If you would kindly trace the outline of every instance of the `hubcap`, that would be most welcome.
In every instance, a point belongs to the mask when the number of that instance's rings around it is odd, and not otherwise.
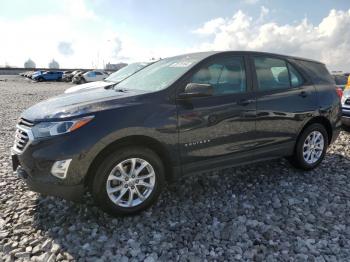
[[[313,164],[317,162],[320,158],[323,152],[324,148],[324,138],[321,132],[317,131],[312,131],[307,137],[304,143],[303,148],[303,157],[305,161],[309,164]]]
[[[110,173],[107,180],[106,185],[106,190],[109,197],[112,202],[119,206],[124,207],[133,207],[139,205],[147,199],[153,191],[156,179],[154,170],[150,163],[143,159],[137,158],[132,158],[125,160],[115,166]]]

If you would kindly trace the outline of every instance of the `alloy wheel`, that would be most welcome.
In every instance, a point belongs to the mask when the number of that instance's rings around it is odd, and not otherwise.
[[[154,169],[150,163],[143,159],[139,158],[131,158],[123,161],[119,163],[113,168],[108,177],[106,183],[106,188],[107,194],[110,200],[115,204],[122,207],[134,207],[139,205],[145,201],[151,194],[155,186],[156,178]]]
[[[303,145],[303,157],[305,162],[311,165],[315,163],[321,158],[324,148],[324,138],[322,133],[318,131],[312,131],[306,138]]]

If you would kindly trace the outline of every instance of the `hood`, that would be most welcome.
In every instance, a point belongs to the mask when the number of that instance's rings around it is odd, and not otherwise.
[[[36,122],[56,119],[67,118],[88,114],[100,111],[124,106],[128,104],[136,102],[132,99],[127,99],[145,92],[138,90],[117,91],[113,89],[95,88],[96,89],[91,89],[84,92],[78,92],[60,95],[43,101],[34,105],[23,112],[21,116],[22,117],[30,121]]]
[[[71,93],[81,91],[83,91],[95,88],[100,88],[110,86],[116,84],[112,82],[102,81],[95,81],[97,82],[93,82],[79,85],[71,87],[67,89],[66,89],[64,93]]]

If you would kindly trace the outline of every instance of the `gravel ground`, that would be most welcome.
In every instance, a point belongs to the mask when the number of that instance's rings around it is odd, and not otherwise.
[[[350,171],[350,133],[342,132],[335,144],[330,148],[322,166],[311,172],[302,172],[291,168],[286,161],[281,160],[192,177],[166,189],[157,205],[145,212],[137,216],[123,218],[113,218],[101,212],[93,204],[89,196],[85,197],[83,203],[78,204],[51,197],[44,197],[27,190],[25,184],[12,173],[8,154],[13,141],[14,126],[21,111],[31,105],[43,99],[60,93],[70,85],[63,83],[34,83],[18,77],[8,77],[0,76],[1,107],[0,124],[0,261],[26,260],[41,261],[198,261],[230,261],[234,260],[275,261],[350,261]]]

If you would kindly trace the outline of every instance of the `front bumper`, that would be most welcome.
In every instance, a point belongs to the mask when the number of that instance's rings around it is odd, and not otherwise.
[[[86,176],[90,166],[97,154],[105,146],[102,144],[93,140],[90,129],[84,129],[66,135],[62,135],[38,141],[31,141],[25,148],[21,153],[14,147],[11,151],[13,168],[24,180],[28,185],[31,190],[48,195],[58,196],[70,200],[79,200],[83,195],[86,183]],[[71,160],[67,172],[64,177],[60,178],[52,174],[51,170],[55,162],[68,159]]]
[[[84,183],[70,184],[52,175],[49,168],[50,164],[48,164],[46,168],[29,167],[20,155],[15,154],[15,151],[12,150],[12,166],[14,171],[27,185],[30,190],[46,195],[55,196],[61,197],[68,200],[79,201],[82,197],[85,191]],[[34,163],[35,167],[38,163]]]
[[[20,165],[16,170],[17,175],[24,181],[30,190],[46,195],[55,196],[63,198],[69,200],[77,201],[81,200],[85,190],[83,185],[77,185],[71,186],[55,184],[47,184],[37,180],[33,177],[28,174]]]

